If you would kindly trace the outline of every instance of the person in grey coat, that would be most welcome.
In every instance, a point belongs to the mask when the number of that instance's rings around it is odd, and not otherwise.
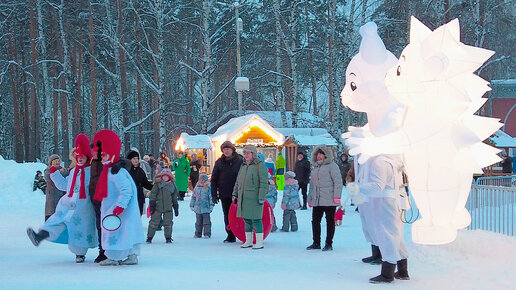
[[[47,183],[47,186],[45,192],[46,197],[45,206],[45,221],[54,214],[58,203],[60,199],[66,192],[58,189],[50,177],[50,170],[49,172],[50,167],[55,166],[60,172],[63,177],[68,176],[69,172],[66,168],[61,168],[61,160],[60,156],[56,154],[52,154],[48,159],[48,168],[44,172],[44,177]]]
[[[299,196],[299,189],[298,182],[295,178],[296,174],[292,171],[287,171],[284,176],[285,178],[285,185],[283,193],[282,203],[281,207],[284,211],[283,216],[283,225],[280,231],[285,232],[289,232],[289,225],[292,232],[298,231],[298,226],[296,214],[295,210],[301,208]]]
[[[215,204],[212,200],[211,193],[211,187],[206,174],[201,174],[197,182],[192,195],[190,203],[190,209],[196,213],[195,233],[194,238],[200,238],[202,235],[204,229],[204,238],[211,238],[211,223],[210,214],[212,211]]]
[[[170,169],[165,168],[155,176],[154,185],[151,192],[149,205],[150,207],[151,219],[149,223],[147,238],[146,242],[150,244],[160,223],[161,219],[163,219],[164,234],[165,235],[166,243],[172,243],[172,228],[173,224],[172,207],[174,210],[175,216],[178,217],[178,191],[174,183],[173,175]]]
[[[333,161],[334,157],[331,149],[323,145],[319,145],[312,151],[312,163],[314,167],[311,173],[311,178],[308,201],[309,208],[313,206],[312,219],[313,244],[307,247],[307,250],[317,249],[321,248],[320,242],[321,238],[321,222],[323,214],[326,216],[326,225],[327,229],[326,242],[323,251],[333,250],[332,246],[335,229],[335,222],[334,220],[336,208],[341,202],[341,197],[343,185],[341,174],[338,165]]]

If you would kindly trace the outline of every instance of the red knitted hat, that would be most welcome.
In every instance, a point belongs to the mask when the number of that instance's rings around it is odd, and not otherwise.
[[[92,157],[92,152],[90,146],[90,141],[88,137],[84,134],[80,133],[75,139],[75,151],[74,151],[76,155],[83,154],[88,157],[90,161]]]
[[[121,150],[121,141],[117,134],[112,131],[107,129],[103,129],[95,134],[93,142],[95,144],[97,144],[97,140],[101,142],[102,152],[110,155],[111,159],[114,155],[113,163],[119,162],[119,157]]]

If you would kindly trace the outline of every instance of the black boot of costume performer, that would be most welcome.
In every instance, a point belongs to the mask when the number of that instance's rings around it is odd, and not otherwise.
[[[103,249],[99,249],[99,254],[95,260],[93,261],[96,263],[98,263],[102,261],[107,259],[107,256],[105,256],[105,251]]]
[[[375,260],[380,259],[380,264],[381,262],[381,255],[379,247],[375,245],[371,245],[372,255],[369,257],[364,258],[363,257],[362,262],[366,263],[370,263]]]
[[[402,280],[410,280],[407,267],[408,267],[407,263],[407,259],[404,259],[397,261],[397,265],[398,271],[394,273],[394,278]]]
[[[42,230],[36,234],[32,228],[27,228],[27,234],[34,246],[39,246],[40,242],[49,237],[49,232],[45,230]]]
[[[394,280],[394,272],[396,268],[396,264],[392,264],[387,262],[382,262],[382,265],[381,274],[373,278],[369,279],[370,284],[371,283],[392,283]]]

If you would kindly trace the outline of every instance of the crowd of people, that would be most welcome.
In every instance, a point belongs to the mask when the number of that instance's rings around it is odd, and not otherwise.
[[[81,134],[77,136],[74,148],[69,156],[72,163],[70,167],[65,168],[60,156],[54,154],[48,158],[48,167],[44,173],[38,172],[34,181],[34,189],[39,188],[46,192],[45,221],[38,231],[28,228],[27,233],[33,244],[37,246],[44,240],[67,244],[71,252],[75,254],[77,263],[82,263],[89,248],[99,247],[99,254],[94,261],[102,265],[137,265],[140,246],[145,240],[140,217],[146,212],[150,219],[146,239],[150,245],[157,231],[163,227],[166,243],[172,243],[173,217],[179,215],[179,202],[184,200],[190,184],[191,190],[190,209],[195,213],[194,238],[210,238],[212,221],[210,215],[216,204],[221,203],[227,235],[223,243],[236,243],[236,238],[229,226],[229,214],[232,203],[236,208],[236,216],[245,221],[245,239],[242,248],[263,249],[264,227],[262,220],[265,200],[274,208],[281,192],[280,204],[283,214],[280,232],[296,232],[299,227],[295,210],[312,209],[312,242],[306,250],[321,249],[325,251],[333,251],[333,238],[336,226],[341,224],[344,213],[341,200],[343,186],[354,180],[353,164],[349,162],[348,155],[344,153],[336,160],[332,149],[323,145],[314,148],[309,159],[304,151],[299,151],[293,170],[287,171],[285,159],[279,154],[275,163],[271,153],[266,160],[252,144],[243,147],[243,155],[237,153],[236,147],[229,141],[224,142],[220,148],[222,155],[216,161],[210,176],[201,173],[202,163],[196,154],[188,156],[183,152],[176,152],[176,157],[173,161],[163,152],[157,161],[152,154],[144,155],[142,159],[138,150],[132,148],[120,159],[121,146],[119,137],[111,130],[102,130],[95,135],[91,144],[87,136]],[[324,215],[326,220],[326,239],[323,247],[321,243],[321,222]],[[117,227],[111,228],[104,223],[113,217],[119,217]],[[271,232],[279,230],[273,213]],[[145,200],[148,199],[148,207],[145,211]]]

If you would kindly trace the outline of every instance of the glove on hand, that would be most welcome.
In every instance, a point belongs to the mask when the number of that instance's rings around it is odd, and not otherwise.
[[[258,203],[259,205],[263,205],[265,201],[266,200],[260,199],[259,198]]]
[[[213,203],[218,204],[219,199],[215,196],[212,196],[212,199]]]
[[[281,207],[283,210],[286,210],[286,204],[282,204]]]
[[[341,199],[339,198],[335,198],[333,199],[334,203],[340,204],[341,203]]]
[[[113,214],[116,216],[119,216],[124,210],[124,208],[118,206],[113,210]]]
[[[312,208],[312,206],[311,202],[308,202],[308,207],[311,208]]]
[[[238,202],[238,198],[235,196],[232,197],[232,202],[235,204],[239,203]]]
[[[178,210],[179,209],[175,210],[175,217],[178,217],[179,213]]]

